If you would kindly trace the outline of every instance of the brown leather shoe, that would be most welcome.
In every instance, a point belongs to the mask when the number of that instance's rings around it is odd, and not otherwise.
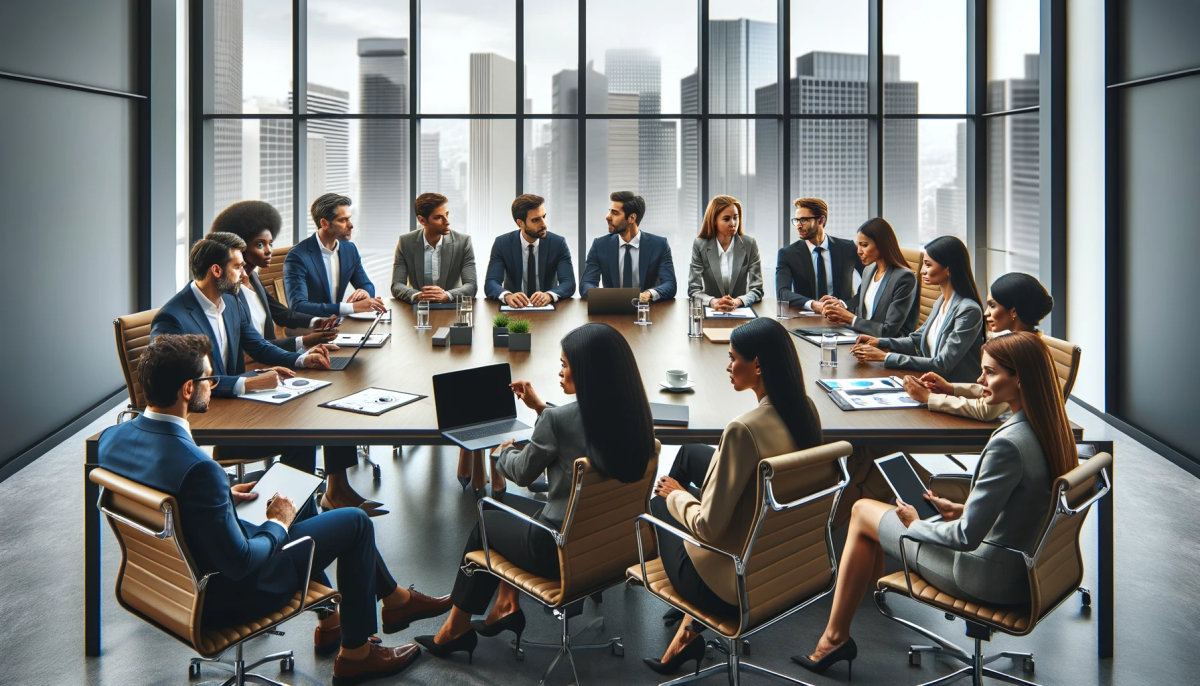
[[[397,674],[412,664],[420,655],[419,647],[412,643],[393,648],[386,647],[372,643],[367,657],[361,660],[350,660],[339,655],[334,662],[333,681],[334,686],[346,686]]]
[[[315,629],[314,636],[314,652],[319,655],[323,655],[331,653],[337,650],[340,646],[341,633],[339,625],[327,629],[323,628],[318,624]],[[381,644],[381,639],[376,636],[369,636],[368,641],[373,644]]]
[[[448,612],[451,607],[450,595],[434,598],[416,591],[410,586],[410,600],[398,608],[383,608],[381,615],[384,633],[391,634],[408,628],[412,622],[439,616]]]

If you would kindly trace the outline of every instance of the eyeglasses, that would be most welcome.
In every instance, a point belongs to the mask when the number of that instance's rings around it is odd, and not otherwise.
[[[203,381],[210,381],[210,388],[214,388],[218,386],[220,381],[221,377],[213,375],[214,376],[206,376],[197,378],[192,380],[197,384]]]
[[[815,220],[819,218],[824,215],[815,216],[796,218],[792,218],[791,221],[793,227],[798,227],[807,223],[810,221]]]

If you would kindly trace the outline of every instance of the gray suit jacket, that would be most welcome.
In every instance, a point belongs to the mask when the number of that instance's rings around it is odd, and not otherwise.
[[[926,344],[926,334],[943,302],[943,296],[937,299],[929,316],[921,327],[906,337],[879,338],[880,348],[891,350],[885,360],[885,367],[923,372],[935,372],[950,382],[967,383],[975,381],[980,375],[981,348],[984,342],[982,308],[975,301],[954,293],[952,297],[938,337],[936,350],[928,350]]]
[[[864,268],[859,290],[851,304],[852,313],[858,318],[849,326],[855,331],[875,337],[891,337],[906,336],[916,328],[920,310],[916,274],[909,269],[890,267],[884,274],[875,295],[875,301],[871,316],[867,317],[866,296],[867,290],[877,271],[878,261]]]
[[[424,246],[422,238],[423,230],[419,229],[400,236],[394,259],[391,290],[394,297],[411,303],[424,285],[437,285],[453,296],[463,296],[474,297],[477,291],[475,260],[471,239],[468,235],[451,230],[440,242],[440,258],[438,279],[435,284],[424,284]]]
[[[745,235],[735,235],[732,244],[732,265],[729,290],[724,289],[722,283],[718,242],[716,238],[707,239],[698,237],[693,241],[688,289],[689,298],[700,294],[705,305],[713,298],[727,295],[741,299],[746,307],[763,298],[763,282],[759,249],[755,239]]]
[[[556,527],[561,526],[569,503],[573,464],[577,458],[588,456],[582,414],[578,403],[546,408],[537,419],[529,442],[521,449],[510,446],[501,453],[497,461],[497,468],[503,476],[525,488],[545,472],[549,486],[546,505],[541,512],[540,519]]]
[[[1018,412],[993,433],[979,460],[962,516],[951,522],[916,521],[908,529],[908,533],[919,540],[954,550],[953,581],[974,597],[1004,604],[1028,603],[1028,581],[1024,562],[1019,555],[982,543],[986,540],[1032,554],[1038,542],[1037,538],[1047,514],[1053,481],[1045,454],[1023,410]]]

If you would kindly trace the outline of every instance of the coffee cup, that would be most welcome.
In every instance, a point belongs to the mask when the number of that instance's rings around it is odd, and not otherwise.
[[[688,382],[688,374],[687,370],[675,369],[666,371],[666,380],[669,385],[674,388],[684,387]]]

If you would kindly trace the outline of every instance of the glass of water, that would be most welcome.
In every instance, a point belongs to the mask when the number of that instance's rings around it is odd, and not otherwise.
[[[464,326],[473,326],[473,298],[466,295],[462,295],[457,298],[456,324]]]
[[[703,327],[704,307],[702,299],[697,295],[690,300],[689,317],[689,328],[688,332],[689,338],[701,338],[703,335]]]
[[[777,295],[777,319],[784,320],[792,318],[792,315],[790,303],[784,296],[786,289],[781,289]]]
[[[649,320],[649,314],[650,304],[648,300],[643,300],[640,298],[636,298],[631,301],[636,309],[635,325],[647,326],[653,324]]]
[[[835,368],[838,366],[837,361],[837,344],[838,336],[835,334],[822,334],[821,347],[822,353],[820,366],[824,368]]]
[[[415,328],[419,330],[430,329],[430,303],[426,300],[418,300],[416,307],[416,324]]]

